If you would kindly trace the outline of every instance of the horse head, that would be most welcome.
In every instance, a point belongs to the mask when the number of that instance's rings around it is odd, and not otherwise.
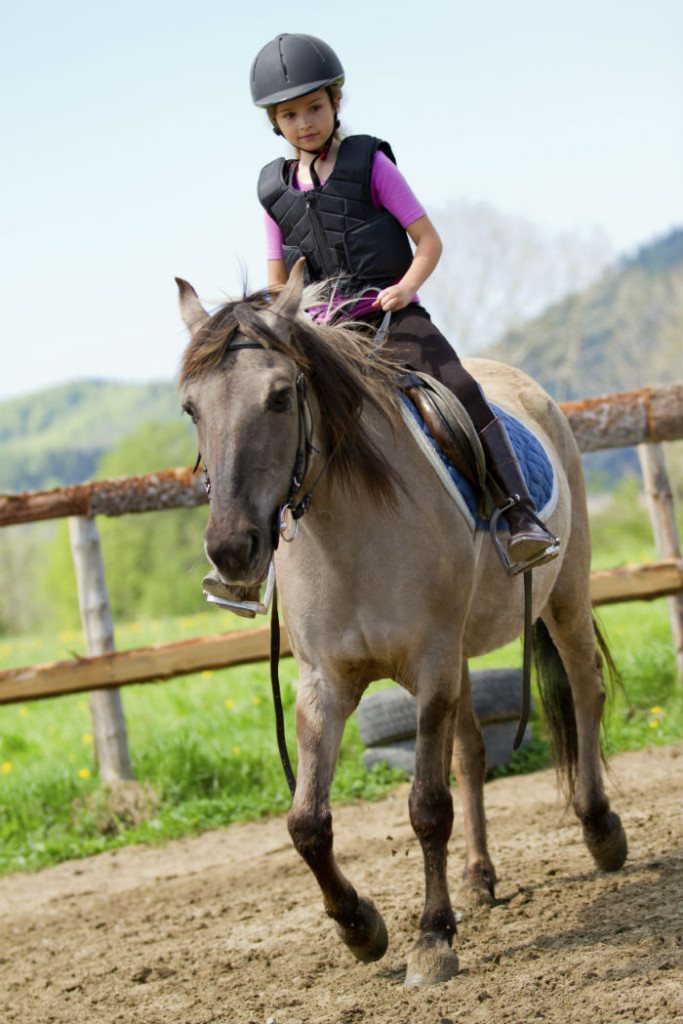
[[[180,377],[183,408],[195,425],[210,498],[210,514],[204,534],[205,552],[226,583],[256,584],[266,576],[277,532],[278,512],[290,492],[299,443],[300,409],[297,392],[298,366],[285,350],[293,318],[301,305],[302,273],[298,267],[276,299],[270,305],[265,297],[227,304],[211,316],[204,309],[190,283],[177,278],[181,314],[190,334],[190,342],[184,354]]]

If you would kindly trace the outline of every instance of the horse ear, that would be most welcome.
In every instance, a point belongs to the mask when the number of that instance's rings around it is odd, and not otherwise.
[[[208,317],[208,313],[204,309],[199,300],[196,292],[192,285],[183,279],[176,277],[175,279],[179,292],[179,301],[181,316],[191,335],[195,333]]]
[[[303,270],[305,262],[305,257],[300,257],[292,268],[287,282],[274,301],[271,307],[272,311],[291,320],[298,313],[301,303],[304,284],[304,277]]]

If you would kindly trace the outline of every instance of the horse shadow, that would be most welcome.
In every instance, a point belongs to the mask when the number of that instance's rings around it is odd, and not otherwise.
[[[580,914],[580,922],[570,927],[550,930],[541,918],[529,915],[535,933],[525,942],[503,946],[494,953],[481,957],[480,963],[494,960],[496,964],[510,957],[541,955],[545,952],[601,946],[612,947],[598,981],[613,981],[652,970],[652,960],[642,956],[636,963],[632,956],[620,960],[619,950],[633,945],[646,936],[652,940],[655,949],[661,948],[661,970],[673,969],[683,959],[683,924],[679,911],[683,901],[683,853],[672,853],[626,866],[611,878],[596,870],[566,876],[560,879],[555,874],[550,880],[520,888],[509,896],[497,901],[498,905],[510,904],[520,893],[532,903],[535,898],[550,890],[556,892],[558,907],[562,906],[562,892],[580,884],[589,885],[597,880],[604,882],[601,891],[592,899],[587,895],[587,902]],[[650,872],[650,877],[643,877],[644,872]]]

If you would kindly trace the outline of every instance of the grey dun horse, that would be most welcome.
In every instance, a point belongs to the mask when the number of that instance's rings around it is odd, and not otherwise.
[[[320,885],[325,909],[354,958],[367,963],[383,956],[389,943],[384,920],[370,899],[359,894],[335,861],[329,793],[345,723],[370,681],[391,677],[417,697],[416,769],[409,796],[409,815],[424,856],[425,900],[417,939],[407,958],[406,985],[435,984],[457,974],[456,926],[447,879],[447,847],[454,819],[448,775],[453,764],[461,798],[466,856],[462,882],[471,901],[492,902],[496,875],[487,847],[484,807],[485,751],[472,703],[467,661],[518,637],[523,625],[523,582],[505,574],[486,535],[473,533],[403,424],[396,396],[394,369],[377,359],[367,360],[370,342],[354,329],[314,324],[301,312],[302,282],[297,269],[274,302],[262,294],[226,304],[209,317],[189,283],[179,280],[181,312],[191,335],[179,375],[184,409],[193,418],[211,492],[210,514],[204,536],[206,553],[226,582],[252,587],[264,579],[273,556],[277,585],[300,678],[297,696],[298,779],[288,821],[291,839]],[[626,836],[605,794],[599,736],[604,703],[603,662],[612,665],[592,616],[589,588],[590,548],[585,492],[579,452],[565,417],[547,394],[522,371],[475,358],[467,363],[491,400],[530,427],[550,454],[558,481],[557,501],[547,524],[562,541],[561,556],[534,572],[534,641],[542,700],[566,793],[581,824],[585,843],[597,866],[607,872],[621,868],[626,856]],[[293,542],[276,544],[280,508],[297,502],[313,486],[312,505]],[[303,480],[293,479],[301,465],[302,433],[313,438]]]

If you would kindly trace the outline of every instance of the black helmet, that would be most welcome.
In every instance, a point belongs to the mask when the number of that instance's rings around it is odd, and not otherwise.
[[[256,105],[264,107],[301,96],[334,83],[343,84],[344,71],[339,59],[329,45],[314,36],[302,34],[280,34],[260,50],[252,64],[250,79],[252,99]]]

